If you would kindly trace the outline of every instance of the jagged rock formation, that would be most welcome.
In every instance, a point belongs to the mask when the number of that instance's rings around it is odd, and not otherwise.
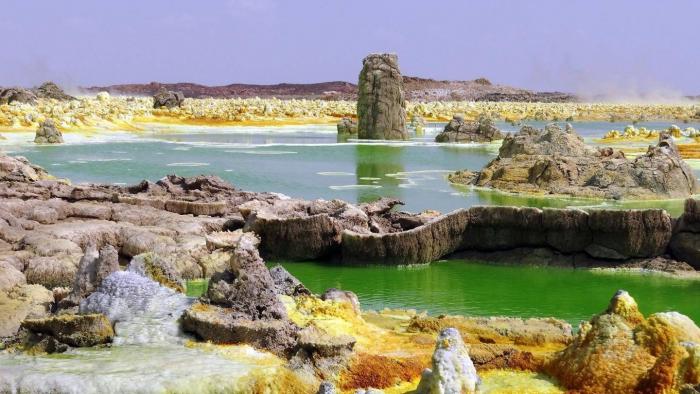
[[[495,127],[493,120],[487,116],[482,116],[476,121],[465,121],[464,116],[460,114],[456,114],[453,118],[445,127],[444,130],[435,137],[435,142],[456,142],[460,143],[467,142],[490,142],[494,140],[502,139],[503,135],[499,129]]]
[[[445,328],[438,336],[435,351],[432,358],[432,369],[426,369],[423,373],[419,384],[414,393],[421,394],[475,393],[480,382],[478,375],[458,330],[451,328]]]
[[[700,383],[700,365],[696,361],[698,344],[700,340],[700,330],[689,318],[676,312],[666,312],[653,314],[646,318],[640,313],[634,299],[626,291],[618,291],[612,298],[608,307],[604,312],[581,324],[577,335],[568,347],[556,355],[546,367],[547,371],[569,390],[585,393],[614,392],[675,392],[686,384],[693,385]]]
[[[249,343],[281,355],[290,355],[295,345],[298,328],[288,320],[285,308],[277,297],[275,283],[259,254],[257,248],[259,242],[255,235],[248,233],[241,237],[234,251],[227,271],[213,277],[210,281],[207,295],[211,304],[199,303],[188,309],[183,317],[183,327],[204,339],[220,342]]]
[[[405,103],[402,78],[398,65],[398,57],[394,54],[370,54],[363,61],[363,68],[359,75],[357,108],[358,124],[358,137],[364,139],[386,139],[390,140],[407,139],[407,135],[405,123],[406,119]]]
[[[626,159],[623,153],[607,148],[596,151],[584,144],[583,140],[570,129],[564,131],[555,124],[550,124],[542,131],[525,125],[518,134],[506,136],[499,151],[499,156],[488,164],[480,173],[460,172],[449,177],[452,182],[473,184],[512,192],[543,193],[597,198],[622,199],[684,198],[698,192],[700,185],[689,166],[683,161],[670,135],[662,133],[656,146],[650,146],[646,154],[631,160]]]
[[[29,90],[17,87],[7,88],[0,90],[0,105],[5,104],[12,104],[13,102],[26,103],[31,104],[35,103],[37,98],[35,94]]]
[[[155,109],[164,107],[169,108],[181,107],[184,101],[184,96],[182,92],[169,91],[162,86],[159,91],[153,96],[153,107]]]
[[[44,83],[40,86],[34,90],[38,98],[42,98],[53,99],[61,101],[75,100],[76,98],[65,93],[58,85],[54,83],[49,81]]]
[[[59,143],[63,143],[63,137],[61,132],[57,129],[55,124],[53,120],[49,119],[41,123],[37,129],[35,137],[34,142],[39,144],[52,143],[50,144]]]
[[[357,136],[358,132],[358,127],[357,123],[354,119],[347,117],[343,117],[337,124],[337,131],[339,137],[344,137]]]

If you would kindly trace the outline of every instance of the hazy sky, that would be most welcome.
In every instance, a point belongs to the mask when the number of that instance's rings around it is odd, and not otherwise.
[[[495,82],[542,90],[562,90],[583,93],[612,92],[622,94],[645,92],[700,94],[700,0],[675,1],[616,0],[586,1],[558,0],[545,1],[337,0],[121,0],[117,1],[87,0],[3,0],[0,4],[0,85],[31,85],[50,79],[68,85],[84,85],[158,81],[167,82],[187,81],[208,84],[302,82],[341,80],[355,82],[364,56],[371,52],[385,51],[398,53],[403,74],[441,79],[472,79],[483,76]]]

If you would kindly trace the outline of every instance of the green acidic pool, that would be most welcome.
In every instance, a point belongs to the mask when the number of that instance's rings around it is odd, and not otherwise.
[[[331,287],[354,291],[358,296],[364,309],[403,308],[426,310],[432,314],[497,315],[528,317],[557,317],[575,324],[605,309],[610,298],[617,289],[625,289],[635,298],[644,314],[674,310],[687,315],[695,321],[700,321],[700,281],[665,277],[660,275],[634,272],[612,272],[543,267],[491,265],[457,260],[450,260],[412,268],[402,268],[379,266],[356,267],[310,262],[281,263],[313,292],[320,293]]]

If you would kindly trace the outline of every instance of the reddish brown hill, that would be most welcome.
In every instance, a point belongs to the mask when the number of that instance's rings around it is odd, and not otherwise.
[[[187,97],[200,98],[208,97],[221,98],[247,98],[258,97],[265,98],[276,97],[282,99],[298,98],[335,100],[342,99],[355,99],[357,94],[357,86],[351,83],[339,81],[304,84],[291,84],[285,83],[272,85],[234,84],[222,86],[208,86],[191,83],[171,83],[128,84],[105,86],[97,86],[82,88],[85,93],[96,93],[103,90],[118,95],[128,95],[149,96],[155,94],[162,86],[169,90],[180,91]],[[501,85],[493,84],[485,78],[468,81],[447,81],[405,76],[404,81],[407,101],[444,101],[455,100],[494,101],[568,102],[578,100],[574,95],[557,92],[538,92]]]
[[[222,86],[209,86],[191,83],[164,83],[152,82],[148,84],[127,84],[98,87],[97,86],[82,88],[82,92],[95,93],[101,91],[106,91],[118,95],[130,95],[149,96],[154,94],[162,87],[175,91],[181,91],[186,97],[201,98],[209,97],[220,98],[232,98],[236,97],[247,98],[257,97],[266,98],[273,97],[282,98],[304,98],[349,99],[356,97],[356,86],[350,83],[340,81],[304,84],[292,84],[284,83],[272,85],[238,84],[233,84]]]

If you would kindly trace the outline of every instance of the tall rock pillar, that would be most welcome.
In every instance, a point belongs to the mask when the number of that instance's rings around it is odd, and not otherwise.
[[[398,67],[398,57],[394,54],[370,54],[363,61],[363,67],[359,76],[357,109],[358,123],[358,137],[362,139],[383,139],[396,140],[408,138],[405,124],[406,116],[402,76]]]

